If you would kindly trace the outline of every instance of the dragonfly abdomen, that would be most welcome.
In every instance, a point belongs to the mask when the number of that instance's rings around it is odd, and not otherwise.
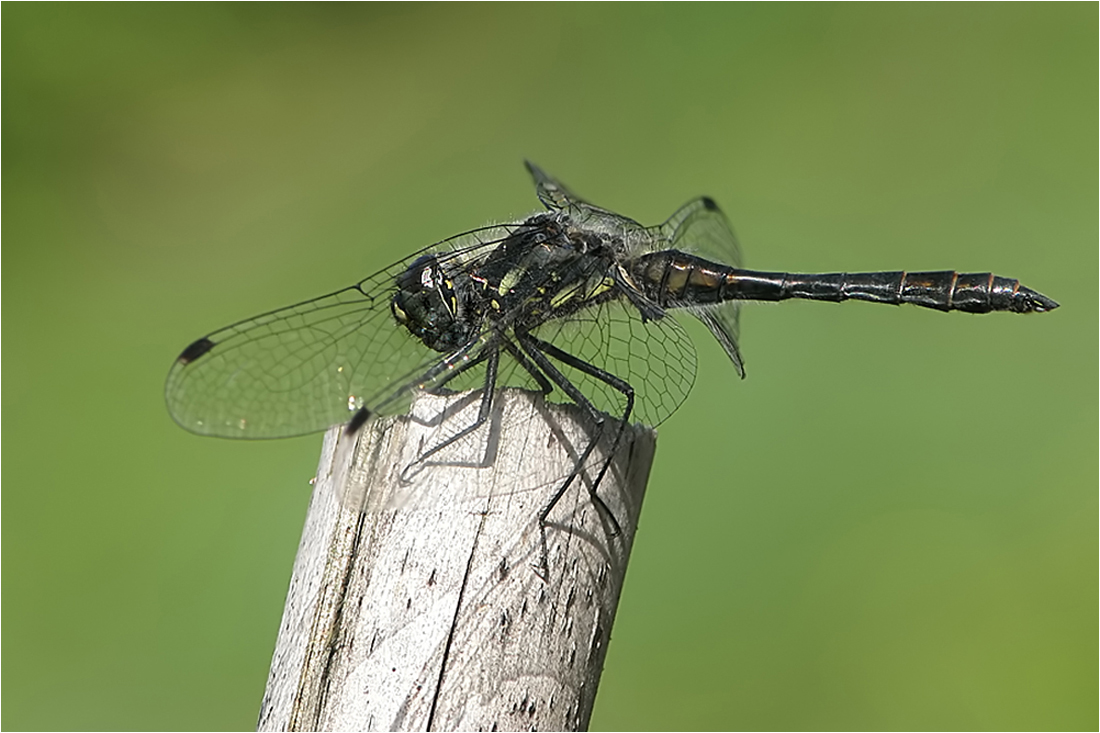
[[[1021,313],[1049,311],[1059,306],[1056,302],[1020,284],[1017,280],[986,273],[960,273],[953,271],[916,272],[895,271],[891,272],[809,274],[763,272],[737,269],[673,250],[647,254],[637,260],[633,272],[648,295],[665,307],[703,305],[731,300],[779,301],[793,298],[835,302],[858,300],[899,305],[906,303],[943,311],[957,310],[974,313],[1005,311]]]
[[[771,273],[732,270],[727,274],[723,298],[742,298],[762,300],[779,300],[794,298],[838,302],[851,299],[890,304],[910,304],[943,311],[956,310],[973,313],[1004,311],[1021,313],[1047,311],[1057,307],[1057,303],[1034,291],[1022,286],[1017,280],[986,273],[959,273],[954,271],[908,272],[902,271],[886,272],[814,274]]]

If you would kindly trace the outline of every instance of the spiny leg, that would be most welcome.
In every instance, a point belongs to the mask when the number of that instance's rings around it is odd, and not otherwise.
[[[401,387],[390,392],[389,396],[375,405],[373,409],[368,406],[361,407],[352,417],[344,427],[344,436],[354,435],[367,422],[395,403],[407,396],[409,392],[434,379],[445,372],[451,371],[442,381],[441,386],[482,361],[487,354],[484,349],[473,358],[461,364],[457,368],[453,366],[455,360],[463,358],[478,345],[479,341],[475,338],[448,357],[439,361],[415,379],[408,381]]]
[[[603,415],[580,390],[575,387],[550,361],[543,352],[549,353],[564,363],[602,381],[626,396],[627,403],[614,440],[612,450],[589,489],[590,496],[595,506],[607,516],[612,525],[612,537],[622,532],[619,522],[596,491],[612,460],[624,427],[632,411],[634,402],[634,390],[627,382],[527,333],[517,333],[517,339],[534,363],[578,405],[586,412],[596,427],[595,433],[576,461],[573,470],[539,514],[539,523],[542,548],[541,562],[545,581],[549,574],[548,550],[545,531],[548,516],[572,483],[580,474],[591,453],[602,437],[606,421]]]
[[[627,404],[618,426],[610,451],[611,457],[617,451],[621,438],[633,409],[635,395],[633,387],[626,381],[589,363],[579,359],[573,355],[563,351],[550,343],[538,340],[543,351],[570,366],[602,381],[623,394],[627,400]],[[591,490],[595,499],[595,492],[613,460],[609,458],[602,466],[596,477]],[[616,533],[620,529],[616,521]],[[588,407],[594,410],[594,406],[589,403]]]
[[[538,384],[541,392],[544,396],[549,394],[553,391],[553,387],[544,374],[536,367],[531,362],[519,348],[509,339],[503,338],[501,341],[501,345],[517,362]]]
[[[486,422],[491,411],[497,378],[499,361],[499,349],[494,345],[490,344],[473,360],[457,368],[436,386],[442,387],[464,372],[482,362],[486,361],[486,373],[478,415],[472,423],[456,433],[418,456],[415,461],[402,472],[403,476],[411,467],[423,464],[428,458],[465,437],[476,430]]]
[[[468,369],[487,359],[487,371],[479,414],[473,423],[456,434],[418,457],[415,463],[419,464],[434,454],[473,432],[486,422],[490,413],[499,369],[499,348],[503,348],[536,381],[543,395],[551,393],[553,388],[549,381],[507,337],[500,337],[497,341],[484,349],[478,357],[456,369],[436,386],[442,387]]]

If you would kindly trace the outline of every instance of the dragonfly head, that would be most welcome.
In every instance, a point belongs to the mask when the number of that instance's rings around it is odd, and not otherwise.
[[[416,260],[396,278],[397,290],[391,301],[391,311],[396,321],[408,329],[411,334],[435,351],[449,352],[466,343],[470,336],[471,324],[462,318],[464,308],[453,281],[447,274],[433,255],[424,255]]]

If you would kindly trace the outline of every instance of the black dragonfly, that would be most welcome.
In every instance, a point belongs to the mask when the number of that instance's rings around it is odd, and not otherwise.
[[[989,273],[903,272],[803,274],[742,270],[738,243],[726,218],[711,197],[694,198],[659,226],[648,227],[579,198],[532,163],[526,163],[545,211],[518,222],[481,227],[436,243],[344,289],[226,326],[193,342],[180,354],[167,377],[166,398],[171,417],[186,430],[205,435],[249,439],[286,437],[316,432],[341,423],[350,434],[374,417],[405,412],[416,393],[481,389],[479,417],[418,457],[418,463],[479,428],[489,417],[495,390],[505,385],[533,389],[581,407],[595,427],[573,470],[539,514],[540,526],[584,465],[606,429],[620,430],[631,419],[657,426],[680,406],[695,380],[695,349],[672,311],[683,311],[700,320],[718,340],[741,377],[745,376],[738,344],[738,309],[744,300],[775,301],[796,298],[837,302],[850,299],[969,312],[1046,312],[1059,304],[1014,280]],[[588,485],[594,501],[617,524],[595,492],[610,460]]]

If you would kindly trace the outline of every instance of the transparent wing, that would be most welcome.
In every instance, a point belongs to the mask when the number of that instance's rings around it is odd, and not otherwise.
[[[740,247],[729,221],[713,199],[704,196],[693,199],[678,209],[668,220],[658,227],[662,237],[674,247],[740,269],[743,263]]]
[[[657,229],[659,236],[655,239],[666,242],[668,246],[688,252],[719,263],[742,268],[742,259],[739,245],[728,220],[714,201],[708,197],[700,197],[687,203]],[[733,363],[740,376],[744,377],[743,361],[739,349],[739,323],[740,301],[733,300],[692,310],[692,314],[705,324],[719,342]]]
[[[590,203],[572,192],[563,184],[529,161],[524,162],[536,185],[536,192],[540,201],[550,210],[565,210],[575,222],[589,228],[622,236],[626,240],[625,245],[628,251],[636,251],[641,245],[639,238],[648,241],[652,236],[652,231],[634,220]]]
[[[548,321],[532,333],[580,360],[627,381],[635,391],[636,401],[632,420],[655,426],[667,419],[684,401],[694,382],[696,370],[695,349],[688,335],[674,317],[643,320],[637,308],[626,300],[612,300],[593,305],[565,318]],[[596,408],[615,416],[621,416],[625,405],[624,395],[605,382],[581,370],[554,359],[555,365],[592,401]],[[568,401],[559,389],[550,398],[560,402]]]
[[[521,224],[484,227],[437,243],[349,287],[321,297],[257,316],[208,334],[184,349],[169,372],[165,398],[172,417],[184,428],[200,434],[239,438],[276,438],[312,433],[346,421],[363,406],[380,415],[404,411],[414,390],[439,384],[447,370],[477,357],[484,339],[449,357],[428,348],[394,320],[390,308],[397,277],[419,256],[432,252],[445,270],[475,267]]]
[[[598,208],[573,193],[566,187],[533,163],[525,160],[525,164],[536,185],[536,192],[539,199],[548,210],[560,210],[578,207]]]

